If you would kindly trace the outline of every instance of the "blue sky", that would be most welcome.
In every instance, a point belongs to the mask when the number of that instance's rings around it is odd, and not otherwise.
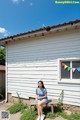
[[[64,5],[56,4],[55,5],[54,0],[0,0],[0,38],[12,35],[19,33],[28,31],[39,28],[46,26],[58,24],[66,22],[73,20],[80,19],[80,4],[70,4]]]

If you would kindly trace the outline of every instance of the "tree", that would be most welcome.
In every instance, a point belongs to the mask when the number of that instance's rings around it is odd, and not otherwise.
[[[5,65],[5,48],[0,48],[0,65]]]

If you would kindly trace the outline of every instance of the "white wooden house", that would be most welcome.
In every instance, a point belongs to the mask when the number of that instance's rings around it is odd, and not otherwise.
[[[75,20],[77,21],[73,21],[66,23],[53,26],[50,26],[39,29],[33,31],[22,33],[12,36],[6,38],[0,39],[0,45],[2,45],[6,47],[6,89],[7,93],[12,93],[12,96],[17,97],[17,91],[20,95],[20,97],[28,99],[30,97],[35,97],[35,90],[37,86],[37,82],[40,80],[44,81],[45,86],[47,89],[49,98],[58,98],[62,90],[64,91],[63,99],[63,103],[65,104],[69,104],[73,105],[80,106],[80,20]],[[6,100],[7,98],[7,94],[6,95]]]

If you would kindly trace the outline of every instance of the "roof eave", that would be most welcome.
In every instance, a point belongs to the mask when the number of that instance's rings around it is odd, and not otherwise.
[[[25,38],[35,37],[40,35],[41,36],[42,35],[43,37],[43,34],[47,34],[51,32],[60,31],[64,31],[62,30],[68,29],[68,30],[72,28],[80,28],[80,20],[76,20],[76,21],[69,22],[67,23],[61,24],[54,26],[49,26],[42,28],[29,32],[21,33],[16,35],[10,36],[6,38],[2,38],[0,41],[0,45],[4,45],[9,41],[11,41]]]

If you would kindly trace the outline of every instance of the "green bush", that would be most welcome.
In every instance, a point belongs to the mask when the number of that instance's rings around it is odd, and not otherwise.
[[[1,48],[0,46],[0,65],[5,65],[5,48],[3,47]]]
[[[80,114],[79,114],[75,112],[74,112],[69,116],[69,120],[80,120]]]
[[[62,117],[68,120],[80,120],[80,114],[76,113],[77,112],[74,112],[69,115],[66,114],[68,113],[62,112],[61,115]]]
[[[46,107],[43,109],[44,113],[45,114],[47,118],[55,118],[55,117],[60,115],[63,110],[61,107],[62,106],[56,106],[54,109],[54,113],[51,112],[51,107],[49,105],[46,109]]]
[[[22,103],[15,103],[15,104],[8,108],[8,109],[12,115],[13,114],[16,113],[26,108],[26,107],[27,106]]]
[[[63,112],[60,114],[63,118],[68,119],[69,119],[69,114],[68,116],[66,112]]]
[[[57,107],[55,107],[54,112],[57,113],[61,113],[63,110],[62,105],[57,105]]]
[[[49,118],[55,118],[56,117],[55,113],[50,112],[48,113],[47,113],[46,117]]]
[[[31,114],[29,109],[28,109],[24,111],[20,119],[21,120],[35,120],[37,116],[37,111],[35,111],[33,110]]]

